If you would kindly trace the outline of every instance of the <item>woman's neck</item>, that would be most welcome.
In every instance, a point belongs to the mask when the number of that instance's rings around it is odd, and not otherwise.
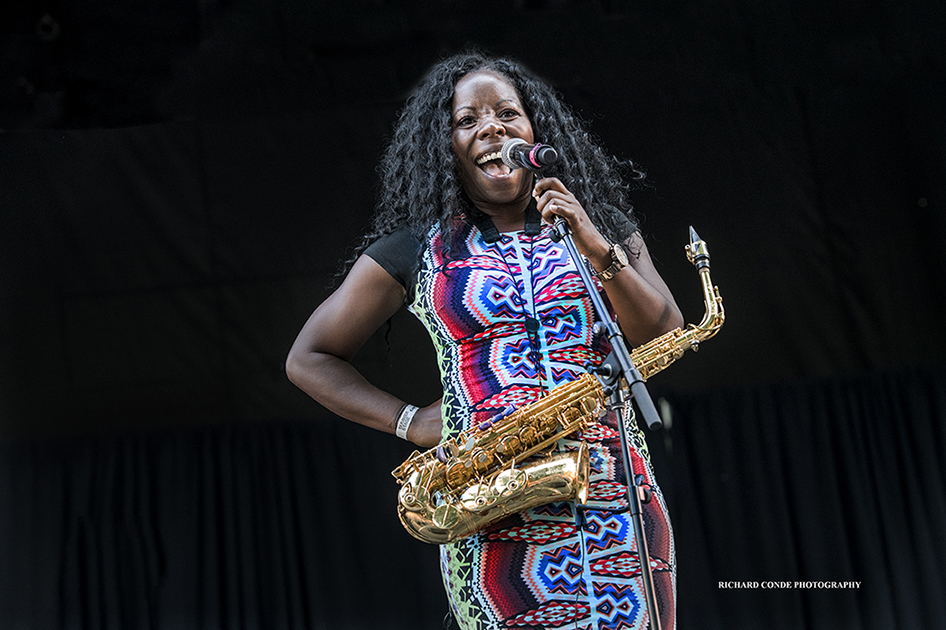
[[[525,224],[525,214],[531,198],[527,196],[522,199],[518,199],[514,202],[509,204],[495,205],[484,204],[482,205],[477,205],[477,209],[491,219],[496,229],[500,232],[511,232],[522,230]]]
[[[523,231],[526,235],[534,237],[539,235],[542,230],[542,219],[539,213],[534,199],[530,199],[519,222],[515,223],[508,221],[501,223],[501,228],[496,224],[491,216],[481,211],[474,212],[471,219],[474,224],[480,231],[486,243],[493,243],[500,239],[500,233],[516,231]]]

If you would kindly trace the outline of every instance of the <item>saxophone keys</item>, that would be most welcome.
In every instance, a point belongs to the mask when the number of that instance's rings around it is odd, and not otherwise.
[[[496,447],[496,451],[501,455],[510,455],[515,456],[521,448],[522,444],[521,440],[515,435],[507,435],[500,439],[500,440]]]
[[[446,481],[448,486],[452,488],[461,488],[465,486],[473,476],[472,464],[468,461],[457,461],[447,467],[446,474]]]
[[[544,415],[539,418],[539,427],[542,434],[547,436],[555,434],[559,429],[561,425],[555,417],[548,415]]]
[[[429,495],[425,488],[421,487],[414,488],[411,483],[407,483],[402,488],[399,494],[399,502],[404,508],[410,511],[421,511],[429,500]]]
[[[470,460],[475,471],[481,474],[486,473],[492,465],[494,460],[492,453],[482,448],[476,448],[470,455]]]
[[[444,504],[437,507],[434,512],[432,520],[437,527],[444,529],[450,529],[456,525],[460,519],[459,511],[453,506],[448,504]]]
[[[472,514],[480,514],[489,510],[495,506],[501,497],[495,496],[490,498],[480,495],[471,500],[470,500],[465,497],[461,500],[461,504],[464,510]]]
[[[497,474],[493,485],[499,495],[506,496],[516,493],[524,486],[527,481],[527,473],[515,467],[511,467],[503,470]]]
[[[491,481],[487,481],[471,484],[459,497],[459,505],[462,510],[472,513],[480,513],[494,506],[501,497]]]
[[[518,437],[522,444],[527,446],[531,446],[538,442],[536,431],[532,426],[526,426],[520,429]]]

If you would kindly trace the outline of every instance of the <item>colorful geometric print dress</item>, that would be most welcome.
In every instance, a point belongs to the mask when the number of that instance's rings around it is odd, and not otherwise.
[[[611,351],[606,337],[593,332],[594,308],[566,248],[551,239],[549,226],[505,234],[458,221],[448,259],[444,259],[439,229],[432,229],[423,244],[405,247],[406,230],[387,239],[402,245],[393,247],[382,238],[366,252],[409,288],[408,307],[424,324],[435,344],[443,385],[443,439],[538,399],[544,392],[582,375],[586,362],[601,363]],[[626,422],[634,471],[653,489],[653,499],[642,507],[663,630],[675,628],[675,555],[671,528],[664,500],[653,477],[644,440],[629,411],[618,416],[613,410],[591,429],[559,441],[558,449],[573,450],[581,439],[590,446],[592,472],[588,505],[579,525],[572,503],[554,503],[510,516],[467,538],[441,546],[441,573],[454,619],[462,630],[555,629],[602,630],[649,627],[633,526],[628,516],[624,473],[617,422]],[[419,270],[416,257],[420,245],[424,248]]]

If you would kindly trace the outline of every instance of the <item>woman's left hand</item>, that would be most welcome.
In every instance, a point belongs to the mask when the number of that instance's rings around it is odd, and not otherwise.
[[[670,291],[654,267],[640,232],[635,232],[625,242],[635,254],[631,257],[628,265],[604,284],[618,321],[628,341],[634,345],[639,345],[684,324],[683,319]],[[557,217],[562,217],[568,222],[576,246],[598,272],[606,269],[612,264],[610,244],[594,225],[583,207],[558,178],[542,178],[535,184],[534,191],[538,209],[545,221],[553,223]]]
[[[604,269],[611,264],[609,243],[593,224],[584,208],[559,179],[554,177],[546,177],[538,180],[534,188],[533,195],[537,202],[537,209],[547,223],[554,224],[556,217],[561,217],[566,220],[571,231],[576,245],[581,253],[585,255],[597,269]]]

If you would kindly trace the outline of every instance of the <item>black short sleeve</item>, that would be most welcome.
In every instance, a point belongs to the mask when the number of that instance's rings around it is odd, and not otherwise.
[[[363,253],[379,263],[399,284],[405,287],[408,296],[408,300],[412,299],[418,266],[418,258],[421,247],[421,241],[411,233],[408,228],[402,227],[389,234],[383,236],[369,246]]]

